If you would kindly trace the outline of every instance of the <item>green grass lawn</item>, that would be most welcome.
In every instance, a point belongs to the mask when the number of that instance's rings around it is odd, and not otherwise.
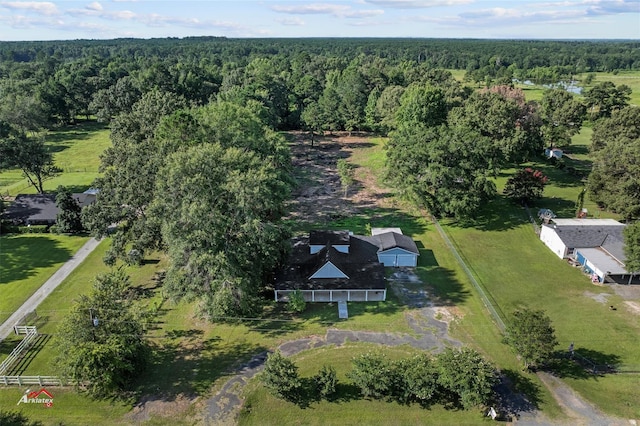
[[[374,345],[353,343],[338,347],[325,347],[304,352],[292,358],[299,367],[300,376],[304,379],[311,378],[324,364],[334,366],[338,378],[337,393],[334,400],[311,401],[308,407],[300,406],[273,396],[254,379],[245,392],[246,401],[239,419],[239,425],[270,425],[293,424],[316,425],[336,424],[345,425],[390,425],[413,424],[475,424],[483,422],[483,413],[479,410],[466,411],[446,409],[439,405],[423,408],[419,404],[403,405],[397,403],[365,399],[361,397],[357,388],[352,385],[346,375],[351,368],[351,359],[359,354],[373,350],[381,350],[388,359],[405,358],[416,352],[414,349],[405,347],[383,348]]]
[[[87,241],[87,237],[46,234],[21,234],[0,236],[0,322],[3,322],[20,306],[66,261]]]
[[[47,388],[53,395],[53,405],[50,409],[41,404],[17,404],[27,388],[23,387],[0,388],[0,411],[16,411],[21,412],[31,421],[38,421],[45,425],[64,425],[75,426],[98,425],[128,425],[133,423],[125,421],[123,417],[131,408],[130,404],[120,402],[94,401],[87,398],[68,388],[63,389],[52,387]],[[40,388],[31,387],[32,391]]]
[[[78,124],[50,131],[46,136],[46,145],[52,153],[54,165],[62,169],[62,173],[45,181],[44,187],[45,191],[53,191],[60,185],[71,187],[72,192],[81,192],[88,188],[97,176],[100,163],[100,154],[111,145],[108,128],[102,124],[94,122],[82,122]],[[0,173],[0,194],[15,196],[21,193],[35,193],[35,189],[29,183],[20,170],[11,170]]]
[[[628,86],[632,91],[630,102],[633,105],[640,106],[640,71],[622,71],[615,74],[613,73],[606,73],[602,72],[594,73],[595,77],[592,83],[587,88],[591,87],[596,84],[606,81],[612,82],[617,86],[623,84]],[[586,78],[586,75],[581,76]]]

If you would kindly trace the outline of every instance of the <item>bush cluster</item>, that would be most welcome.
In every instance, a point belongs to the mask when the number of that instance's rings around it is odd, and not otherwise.
[[[368,352],[353,358],[351,371],[346,375],[365,398],[390,400],[405,404],[418,403],[424,406],[434,403],[440,403],[469,409],[488,404],[493,397],[493,387],[497,384],[498,376],[495,367],[487,361],[475,350],[464,348],[459,350],[448,349],[434,357],[425,353],[398,360],[389,360],[381,352]],[[268,357],[260,379],[273,395],[296,403],[302,394],[316,400],[329,399],[335,394],[338,382],[334,368],[326,365],[310,380],[304,380],[299,377],[297,367],[293,361],[276,352]]]
[[[20,234],[33,234],[50,233],[50,225],[41,225],[21,226],[13,225],[3,222],[1,228],[1,234],[9,234],[13,233]]]

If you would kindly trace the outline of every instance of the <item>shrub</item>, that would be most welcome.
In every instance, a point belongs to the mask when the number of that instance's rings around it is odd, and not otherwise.
[[[276,396],[289,400],[294,399],[296,391],[300,389],[301,385],[301,381],[298,374],[298,369],[294,362],[289,359],[284,357],[279,351],[277,351],[269,355],[265,363],[265,367],[263,371],[260,375],[261,382]]]
[[[448,348],[438,356],[436,362],[439,370],[438,383],[442,388],[458,399],[463,408],[468,409],[488,403],[493,396],[493,387],[498,381],[495,367],[481,356],[477,351],[467,348],[456,350]]]
[[[377,352],[368,352],[352,359],[353,368],[346,376],[352,380],[354,385],[358,387],[364,397],[379,398],[390,396],[394,380],[392,376],[392,363],[381,354]]]
[[[334,368],[330,366],[324,365],[317,375],[313,378],[316,385],[316,389],[321,397],[325,398],[329,397],[335,393],[337,383],[337,379],[336,372]]]
[[[287,306],[291,311],[300,313],[306,309],[306,303],[303,294],[300,290],[296,289],[296,290],[289,294],[289,300]]]
[[[419,402],[423,404],[431,400],[436,396],[438,388],[438,371],[435,364],[428,354],[420,354],[410,358],[397,361],[393,364],[393,373],[392,375],[394,379],[393,394],[400,403],[409,403],[415,401]]]

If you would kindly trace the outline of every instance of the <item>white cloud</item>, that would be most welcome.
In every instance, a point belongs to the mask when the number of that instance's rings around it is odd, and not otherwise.
[[[606,15],[630,13],[640,14],[640,1],[636,0],[592,0],[592,1],[585,2],[590,5],[588,12],[595,15]]]
[[[54,3],[50,2],[25,2],[21,1],[9,2],[2,1],[4,2],[0,2],[0,6],[9,9],[14,10],[31,11],[43,15],[55,15],[59,14],[57,7]]]
[[[298,17],[290,17],[286,18],[276,19],[276,22],[286,26],[304,26],[305,24],[304,20]]]
[[[364,0],[365,3],[368,3],[383,7],[402,9],[408,9],[429,8],[445,6],[454,6],[470,4],[475,2],[475,0]]]
[[[357,10],[352,8],[351,6],[325,3],[317,3],[313,4],[288,6],[275,5],[270,8],[274,11],[280,13],[307,15],[308,14],[317,14],[328,15],[341,18],[363,18],[377,16],[383,14],[385,11],[378,9],[371,9]]]
[[[89,10],[102,11],[103,9],[102,5],[98,2],[94,2],[84,7]]]
[[[508,25],[510,26],[541,22],[552,23],[558,23],[577,22],[585,19],[587,14],[584,10],[575,9],[561,10],[547,10],[539,11],[523,10],[511,8],[492,8],[463,13],[459,15],[459,25],[489,26],[494,25]]]

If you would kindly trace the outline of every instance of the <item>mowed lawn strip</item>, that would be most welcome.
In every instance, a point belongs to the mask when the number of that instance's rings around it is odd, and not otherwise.
[[[515,223],[503,228],[498,222],[493,229],[466,228],[450,224],[445,230],[455,242],[460,253],[503,312],[508,315],[515,309],[526,306],[545,310],[554,323],[561,350],[574,341],[576,347],[595,351],[603,356],[617,355],[622,365],[640,365],[640,354],[637,349],[637,337],[640,333],[640,318],[631,314],[625,309],[609,310],[610,303],[598,302],[588,294],[604,294],[612,303],[620,300],[608,286],[594,286],[585,275],[558,258],[538,239],[531,225],[523,219],[520,224]],[[604,410],[612,414],[633,418],[640,418],[640,395],[632,389],[637,383],[637,375],[619,374],[570,381],[572,386]],[[517,215],[519,208],[514,208],[511,215]]]
[[[45,137],[45,142],[53,156],[54,165],[63,171],[59,174],[44,181],[44,188],[46,192],[53,192],[59,185],[71,187],[72,192],[81,192],[88,188],[99,174],[100,155],[111,145],[108,128],[99,123],[91,122],[82,122],[78,124],[51,131]],[[14,196],[18,194],[29,194],[36,193],[35,189],[22,174],[21,170],[9,170],[0,173],[0,193]]]
[[[130,404],[121,402],[97,401],[89,399],[70,388],[45,387],[53,396],[53,406],[49,408],[42,404],[31,403],[16,405],[28,387],[15,387],[0,388],[0,411],[21,412],[31,421],[47,426],[59,425],[72,426],[101,425],[108,426],[129,425],[133,422],[124,420],[123,415],[130,410]],[[41,388],[36,385],[30,387],[31,391],[37,391]]]
[[[88,241],[88,237],[47,234],[13,234],[0,237],[0,322],[3,322],[18,308],[68,260]]]

